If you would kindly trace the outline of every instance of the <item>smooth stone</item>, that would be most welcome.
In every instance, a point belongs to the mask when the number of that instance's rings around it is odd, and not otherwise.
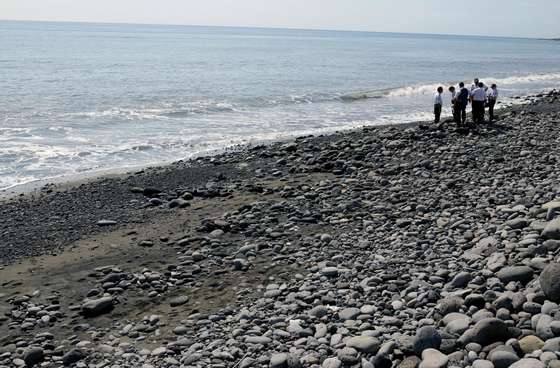
[[[169,302],[171,307],[177,307],[186,304],[189,300],[190,299],[186,296],[177,296],[179,297],[172,298]]]
[[[511,351],[501,350],[493,350],[489,355],[490,360],[496,368],[507,368],[511,366],[511,365],[519,360],[519,357],[515,353]]]
[[[546,341],[547,340],[554,337],[554,333],[552,332],[551,325],[553,321],[552,317],[548,315],[540,314],[536,326],[536,335],[540,338]]]
[[[89,317],[95,317],[104,314],[108,313],[114,308],[113,299],[112,297],[105,297],[97,299],[91,300],[84,303],[81,308],[84,316]]]
[[[530,336],[526,336],[519,340],[519,345],[524,354],[529,354],[533,352],[533,351],[540,350],[544,345],[544,341],[543,341],[539,338],[537,336],[529,335]]]
[[[342,361],[341,361],[337,358],[328,358],[324,360],[321,366],[323,368],[338,368],[342,367]]]
[[[463,271],[464,272],[459,272],[453,279],[450,283],[451,288],[462,288],[466,286],[471,281],[472,277],[471,273]]]
[[[553,220],[548,223],[547,224],[541,234],[542,238],[549,239],[560,240],[560,218],[556,218],[558,219]]]
[[[403,359],[403,360],[398,366],[398,368],[417,368],[421,362],[421,359],[415,356],[410,356]]]
[[[440,334],[437,329],[432,326],[424,326],[417,330],[413,343],[416,354],[421,355],[424,350],[429,348],[437,350],[441,347],[442,338]]]
[[[81,350],[77,349],[73,349],[64,354],[63,359],[63,364],[66,365],[71,365],[81,360],[85,357]]]
[[[346,346],[353,348],[361,352],[372,354],[376,354],[380,347],[381,343],[377,338],[369,336],[356,336],[352,337],[346,341]]]
[[[337,267],[326,267],[321,270],[321,274],[324,276],[333,278],[338,276],[339,275],[339,271]]]
[[[24,352],[23,356],[23,360],[28,367],[31,367],[43,361],[44,357],[44,352],[42,348],[38,347],[31,347]]]
[[[270,361],[270,368],[297,368],[301,367],[300,359],[290,354],[284,353],[276,353],[271,356]]]
[[[346,308],[341,311],[338,313],[340,319],[344,321],[349,320],[353,320],[358,316],[361,314],[360,309],[356,308]]]
[[[505,224],[511,228],[511,229],[518,230],[522,229],[528,226],[529,222],[524,218],[516,218],[506,222]]]
[[[446,355],[435,349],[425,349],[422,354],[422,360],[418,368],[445,368],[449,361],[448,357]]]
[[[533,269],[527,266],[509,266],[511,267],[506,267],[497,272],[496,275],[502,283],[506,284],[513,281],[515,282],[519,281],[520,282],[525,283],[529,282],[532,278],[534,273]]]
[[[485,318],[476,323],[474,327],[468,330],[459,338],[459,342],[464,345],[470,342],[478,343],[484,346],[495,342],[508,340],[510,336],[507,325],[501,320],[494,318]]]
[[[245,342],[247,343],[254,344],[261,344],[265,345],[271,343],[272,341],[273,340],[265,336],[248,336],[245,338]]]
[[[560,337],[556,337],[556,338],[549,339],[547,340],[542,348],[543,351],[549,351],[553,352],[560,351]]]
[[[539,279],[542,290],[546,296],[549,300],[555,302],[560,303],[560,263],[555,262],[548,265],[541,273]]]
[[[475,360],[472,365],[472,368],[495,368],[494,364],[491,361],[479,359],[477,360]]]
[[[545,367],[544,363],[539,360],[532,358],[524,358],[511,365],[509,368],[545,368]]]
[[[104,220],[99,220],[97,223],[97,225],[101,227],[110,226],[116,225],[117,223],[116,221],[112,220],[102,219]]]

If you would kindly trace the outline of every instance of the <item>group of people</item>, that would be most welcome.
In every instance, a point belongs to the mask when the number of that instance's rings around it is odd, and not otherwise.
[[[494,108],[497,102],[498,96],[497,84],[492,84],[489,88],[476,77],[469,91],[463,82],[459,83],[458,89],[454,86],[448,87],[451,94],[451,104],[454,122],[459,126],[466,126],[466,110],[469,103],[472,105],[472,119],[475,124],[480,124],[485,122],[485,108],[488,107],[489,113],[489,119],[491,123],[494,119]],[[438,87],[434,102],[434,107],[435,123],[439,125],[443,106],[443,94],[444,90],[442,86]]]

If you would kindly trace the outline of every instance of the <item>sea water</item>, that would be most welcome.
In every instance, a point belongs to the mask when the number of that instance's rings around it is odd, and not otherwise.
[[[529,94],[560,86],[560,43],[546,40],[482,37],[274,29],[178,26],[31,22],[1,21],[0,26],[0,189],[31,181],[109,169],[165,163],[239,144],[311,134],[320,134],[365,125],[394,124],[430,119],[435,88],[465,81],[470,88],[473,77],[480,77],[485,84],[498,83],[503,102],[509,102],[513,96]]]

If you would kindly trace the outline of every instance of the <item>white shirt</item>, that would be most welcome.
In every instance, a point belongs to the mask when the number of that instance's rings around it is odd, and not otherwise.
[[[438,92],[438,93],[435,94],[434,104],[437,105],[443,105],[443,103],[442,94]]]
[[[499,94],[497,89],[490,89],[488,93],[488,97],[493,99],[497,99]]]
[[[475,90],[473,89],[479,88],[478,86],[473,83],[471,86],[471,92]],[[488,86],[486,86],[483,82],[483,87],[482,87],[485,91],[488,90]]]
[[[457,93],[458,92],[455,91],[451,92],[451,102],[452,102],[456,99],[457,95]]]
[[[478,87],[471,92],[471,96],[474,101],[485,101],[486,99],[486,94],[484,88]]]

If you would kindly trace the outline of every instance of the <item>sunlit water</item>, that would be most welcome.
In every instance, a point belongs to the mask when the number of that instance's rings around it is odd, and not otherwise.
[[[432,96],[438,84],[446,85],[478,76],[486,83],[497,82],[504,99],[560,86],[560,43],[543,40],[322,31],[166,26],[25,22],[0,22],[0,189],[34,180],[99,170],[167,162],[240,143],[308,134],[317,134],[356,126],[407,122],[431,118]]]

